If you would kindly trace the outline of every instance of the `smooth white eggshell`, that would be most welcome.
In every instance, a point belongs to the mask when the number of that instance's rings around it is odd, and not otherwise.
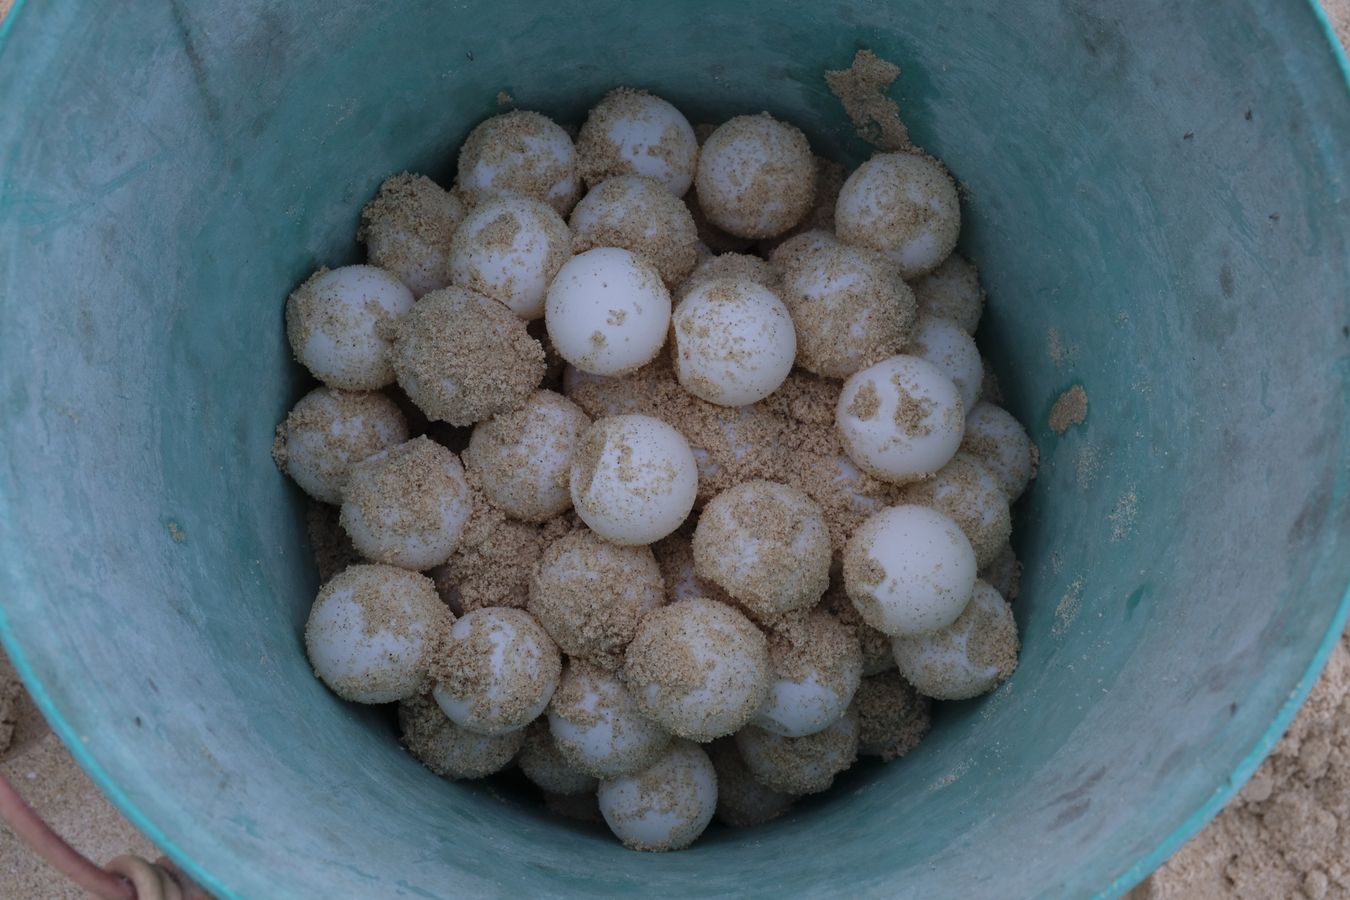
[[[925,315],[920,317],[904,350],[906,354],[926,360],[934,365],[956,385],[964,410],[971,411],[979,399],[984,376],[983,362],[974,339],[952,320]]]
[[[462,727],[481,734],[494,735],[522,728],[543,713],[558,683],[561,666],[560,653],[541,626],[526,611],[505,607],[486,607],[466,614],[452,625],[439,678],[433,692],[436,702],[449,718]]]
[[[937,699],[948,700],[968,699],[988,692],[1010,676],[1015,668],[1018,649],[1018,635],[1011,608],[993,587],[982,581],[977,581],[970,602],[956,621],[944,628],[918,634],[894,637],[892,644],[900,674],[921,694]]]
[[[898,264],[904,277],[910,280],[931,271],[948,257],[955,246],[960,228],[959,198],[955,184],[942,166],[930,158],[911,153],[877,153],[848,177],[840,191],[836,207],[835,230],[841,240],[879,251]]]
[[[624,375],[650,362],[664,345],[671,316],[671,298],[654,265],[642,257],[622,248],[596,248],[576,255],[561,268],[547,292],[544,314],[549,335],[558,353],[570,364],[593,375]]]
[[[945,627],[955,621],[970,599],[976,578],[975,555],[970,543],[953,519],[945,514],[924,506],[904,505],[889,508],[868,518],[849,540],[844,554],[843,573],[848,595],[866,623],[891,636],[906,635]]]
[[[605,780],[599,786],[598,797],[601,811],[609,828],[628,848],[641,850],[664,851],[681,849],[693,843],[710,822],[717,806],[717,778],[715,770],[703,749],[688,741],[676,740],[655,764],[637,773]]]
[[[698,475],[696,462],[685,438],[675,428],[651,416],[623,415],[599,419],[583,434],[571,467],[570,488],[574,508],[587,526],[608,541],[626,545],[650,544],[672,532],[689,516],[697,493]]]
[[[786,307],[774,292],[749,280],[728,278],[703,281],[688,293],[674,313],[672,355],[677,376],[684,389],[709,402],[724,406],[744,406],[762,399],[778,388],[790,372],[796,355],[796,338],[792,319]]]
[[[666,750],[672,738],[669,732],[641,714],[636,700],[624,686],[617,675],[585,661],[569,659],[547,712],[550,731],[561,753],[580,770],[596,777],[607,778],[633,773],[649,766]]]
[[[1011,501],[1020,497],[1035,474],[1036,462],[1036,450],[1023,426],[1007,410],[986,401],[980,401],[967,415],[961,449],[977,458],[995,474]]]
[[[500,301],[524,320],[538,319],[544,315],[544,302],[548,286],[571,254],[571,235],[568,226],[552,207],[543,202],[515,195],[502,195],[486,201],[472,210],[459,226],[451,242],[450,257],[451,282]]]
[[[310,496],[328,504],[339,504],[353,465],[378,452],[408,440],[408,425],[397,404],[383,394],[372,392],[350,392],[318,387],[296,403],[279,430],[279,442],[274,454],[284,470]]]
[[[430,657],[452,616],[440,601],[432,581],[419,574],[384,565],[354,565],[342,571],[321,588],[311,610],[305,630],[306,650],[315,672],[326,685],[344,699],[364,703],[385,703],[410,697],[421,690],[429,674]]]
[[[903,484],[931,476],[949,461],[960,446],[964,429],[964,409],[956,385],[932,363],[912,356],[896,355],[856,373],[846,381],[837,403],[836,422],[848,456],[863,470],[884,481]]]
[[[288,297],[286,309],[287,334],[297,360],[328,386],[350,390],[376,390],[393,382],[395,376],[391,359],[394,325],[414,305],[413,293],[392,274],[374,266],[354,265],[317,272]]]
[[[581,173],[587,184],[592,186],[609,177],[631,174],[653,178],[675,197],[683,197],[692,183],[698,152],[696,136],[688,120],[670,103],[647,92],[628,88],[617,88],[606,95],[590,112],[578,135],[577,146]]]

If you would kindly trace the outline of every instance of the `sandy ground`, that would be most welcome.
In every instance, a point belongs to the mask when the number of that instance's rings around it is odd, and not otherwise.
[[[1350,898],[1350,636],[1349,632],[1288,734],[1239,795],[1203,832],[1131,894],[1133,900],[1254,900],[1279,897]],[[0,770],[55,829],[81,851],[100,863],[127,852],[155,859],[157,850],[122,818],[79,769],[24,692],[7,660],[0,654]],[[79,900],[83,895],[30,854],[7,829],[0,827],[0,896]],[[1344,43],[1350,47],[1350,0],[1323,0]],[[0,0],[1,19],[13,0]]]

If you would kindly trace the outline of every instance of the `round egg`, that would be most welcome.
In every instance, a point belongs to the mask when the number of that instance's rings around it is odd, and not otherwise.
[[[867,249],[820,238],[816,232],[808,232],[784,244],[774,253],[773,264],[781,276],[781,295],[797,331],[798,365],[816,374],[832,378],[846,378],[861,369],[898,353],[911,336],[917,315],[914,297],[900,276],[898,268],[880,254]]]
[[[904,350],[906,354],[923,359],[933,364],[956,385],[964,410],[972,410],[980,397],[984,378],[983,363],[973,337],[950,320],[921,315]]]
[[[492,607],[469,612],[453,624],[436,671],[435,700],[448,717],[458,725],[476,733],[494,735],[522,728],[544,711],[558,683],[562,662],[558,649],[532,616],[520,609]]]
[[[471,425],[495,414],[520,407],[538,387],[544,375],[545,357],[541,342],[530,336],[524,323],[502,304],[464,288],[452,287],[427,294],[399,324],[393,360],[399,384],[413,402],[430,418],[458,426]]]
[[[969,334],[974,334],[981,318],[985,299],[975,266],[956,253],[952,253],[934,270],[912,282],[911,286],[922,315],[949,319]]]
[[[815,162],[805,135],[796,127],[763,114],[738,116],[717,127],[703,144],[696,169],[695,184],[701,209],[712,224],[736,237],[756,239],[776,237],[803,219],[813,206],[815,186]]]
[[[861,649],[856,634],[832,615],[820,609],[813,609],[775,622],[768,635],[771,680],[768,697],[752,721],[753,726],[787,737],[800,737],[821,731],[842,716],[852,700],[862,677]]]
[[[739,281],[748,281],[772,291],[778,288],[778,276],[766,260],[754,255],[728,252],[701,260],[686,280],[678,287],[673,295],[673,302],[676,307],[694,290],[705,282],[717,279],[730,278]]]
[[[753,726],[747,727],[736,733],[735,743],[746,766],[756,780],[772,790],[795,795],[813,794],[825,791],[832,785],[835,776],[849,768],[856,761],[859,741],[859,722],[856,712],[851,709],[825,729],[803,737],[787,737]]]
[[[342,504],[340,522],[356,549],[367,559],[421,572],[444,563],[455,548],[473,507],[462,465],[452,452],[423,436],[367,458],[352,469]]]
[[[1017,665],[1019,648],[1017,629],[1010,606],[988,583],[978,581],[968,604],[959,617],[948,626],[923,633],[896,637],[893,644],[899,672],[923,695],[942,700],[968,699],[989,692],[1011,676]]]
[[[877,153],[852,173],[841,187],[836,207],[835,230],[841,241],[879,251],[898,265],[904,278],[912,279],[936,269],[953,251],[960,229],[960,208],[956,186],[941,164],[929,157],[911,153]]]
[[[582,660],[569,659],[547,712],[550,731],[559,750],[571,764],[587,774],[600,778],[608,778],[634,773],[651,765],[664,753],[671,740],[670,733],[642,715],[635,700],[616,675]]]
[[[587,526],[607,541],[625,545],[649,544],[673,532],[690,515],[696,495],[698,478],[696,461],[685,438],[671,426],[650,416],[624,415],[599,419],[583,434],[570,471],[570,491],[575,510]]]
[[[388,178],[381,184],[377,194],[362,210],[357,239],[366,245],[368,263],[392,273],[417,297],[450,284],[450,249],[452,239],[468,208],[456,193],[447,191],[425,176],[405,172]]]
[[[843,576],[849,597],[867,624],[891,636],[915,634],[948,626],[958,617],[971,597],[976,577],[974,550],[956,523],[945,514],[924,506],[902,505],[886,509],[867,519],[848,542],[843,561]]]
[[[931,724],[929,699],[921,695],[896,671],[889,671],[872,677],[864,678],[855,696],[853,707],[859,718],[859,755],[879,757],[885,762],[903,756],[919,744],[929,731]]]
[[[578,171],[588,187],[592,187],[609,178],[622,175],[638,175],[653,179],[674,197],[682,197],[692,184],[699,147],[693,129],[685,117],[670,103],[645,91],[621,87],[609,92],[589,113],[580,130],[577,141]]]
[[[769,669],[767,642],[763,634],[739,611],[710,599],[696,598],[653,610],[644,617],[626,653],[623,678],[643,714],[675,735],[703,742],[737,731],[753,717],[768,695]]]
[[[491,503],[511,517],[528,522],[541,522],[570,509],[569,475],[573,459],[582,435],[590,425],[590,419],[575,403],[552,391],[538,390],[519,409],[498,414],[476,425],[463,456],[464,464]]]
[[[822,599],[821,608],[833,615],[842,624],[851,629],[859,644],[862,676],[870,677],[895,668],[895,660],[891,645],[891,637],[867,624],[849,598],[841,580],[830,588]]]
[[[333,691],[344,699],[362,703],[385,703],[410,697],[424,688],[435,651],[453,617],[440,601],[431,581],[422,575],[383,565],[351,565],[322,586],[309,614],[305,630],[306,651],[315,673]]]
[[[799,267],[804,256],[816,254],[827,248],[840,244],[833,232],[817,228],[811,228],[794,234],[778,243],[768,254],[767,261],[772,271],[780,278],[788,269]]]
[[[456,182],[472,204],[476,204],[493,195],[512,193],[547,203],[563,216],[569,213],[580,193],[576,153],[571,137],[556,123],[536,111],[515,110],[485,120],[471,131],[460,148]]]
[[[779,817],[791,807],[798,797],[768,788],[756,780],[744,763],[736,746],[734,738],[727,737],[716,740],[705,747],[717,775],[718,796],[715,815],[722,823],[734,827],[748,827],[763,824]]]
[[[889,483],[904,484],[930,477],[947,464],[960,445],[964,431],[964,410],[956,385],[931,363],[911,356],[897,355],[857,372],[846,381],[837,401],[836,424],[849,458],[868,474]]]
[[[544,552],[531,582],[528,609],[568,657],[589,660],[609,670],[617,669],[643,615],[664,601],[664,581],[652,552],[647,546],[621,546],[605,541],[588,529],[578,529],[553,542]]]
[[[320,269],[291,294],[286,305],[286,330],[295,358],[327,386],[349,390],[375,390],[394,382],[395,374],[391,359],[396,325],[414,305],[413,293],[395,276],[374,266],[356,265],[332,269]]]
[[[1020,422],[1004,409],[991,403],[982,401],[976,404],[966,417],[961,449],[983,463],[998,479],[1011,502],[1020,497],[1035,474],[1037,461],[1037,451]]]
[[[763,619],[815,605],[828,587],[831,552],[829,532],[820,507],[799,489],[773,482],[757,480],[744,482],[714,497],[704,508],[694,532],[692,542],[696,571],[700,577],[718,585],[754,616]]]
[[[575,766],[560,752],[552,736],[546,720],[540,719],[527,726],[523,745],[517,758],[517,763],[525,776],[544,791],[554,794],[565,796],[594,792],[598,786],[598,780]]]
[[[671,310],[670,297],[655,266],[645,258],[622,248],[604,247],[577,254],[564,265],[548,289],[545,306],[545,319],[550,339],[561,356],[576,368],[595,375],[623,375],[634,371],[654,359],[665,343]]]
[[[721,406],[744,406],[763,399],[779,387],[790,372],[796,356],[796,339],[793,321],[782,301],[770,290],[751,281],[726,277],[699,282],[684,298],[672,316],[672,355],[679,384],[697,397]]]
[[[639,772],[601,781],[598,792],[600,809],[610,830],[630,849],[650,851],[678,850],[688,846],[703,832],[713,816],[717,802],[717,777],[712,764],[703,749],[687,741],[675,740],[657,762]]]
[[[931,479],[902,488],[901,497],[905,503],[927,506],[947,514],[958,524],[974,549],[977,569],[982,569],[992,563],[1009,539],[1012,527],[1008,500],[999,481],[988,468],[971,455],[959,452]]]
[[[1019,593],[1022,565],[1018,560],[1010,544],[1005,544],[990,563],[980,571],[978,577],[989,584],[1010,603],[1016,600]]]
[[[497,735],[482,735],[460,727],[449,719],[430,696],[424,695],[404,700],[398,704],[398,720],[403,742],[411,754],[437,775],[449,779],[470,779],[481,778],[505,769],[521,749],[526,736],[524,729]]]
[[[697,230],[691,214],[683,202],[652,179],[633,175],[622,175],[607,179],[593,187],[575,207],[569,220],[575,253],[602,247],[622,248],[641,255],[654,264],[667,286],[676,285],[687,277],[697,265]]]
[[[452,283],[499,301],[519,317],[528,320],[542,318],[548,285],[571,254],[571,234],[567,225],[552,207],[540,201],[514,195],[501,195],[484,201],[467,215],[454,235],[450,249],[450,274]]]
[[[408,440],[408,425],[397,405],[383,394],[372,392],[350,392],[321,387],[310,392],[298,402],[278,428],[273,450],[274,461],[310,496],[328,504],[340,504],[353,465],[380,451]]]
[[[779,245],[797,234],[812,230],[833,233],[835,212],[839,192],[848,174],[847,168],[835,161],[815,156],[815,184],[814,199],[811,209],[795,226],[774,238],[761,241],[759,247],[760,253],[772,253]]]

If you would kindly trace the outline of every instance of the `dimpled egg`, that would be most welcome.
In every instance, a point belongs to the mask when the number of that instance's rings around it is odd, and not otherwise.
[[[955,246],[960,228],[959,200],[956,186],[941,164],[930,158],[911,153],[877,153],[852,173],[841,188],[836,206],[835,229],[840,240],[879,251],[898,265],[904,278],[912,279],[932,271],[948,257]]]
[[[696,497],[698,478],[696,461],[685,438],[676,429],[658,419],[640,415],[622,415],[599,419],[583,434],[570,472],[570,491],[575,510],[588,527],[608,541],[625,545],[650,544],[672,532],[688,517]]]
[[[1012,525],[1008,501],[999,481],[987,467],[968,454],[959,452],[932,479],[907,486],[900,492],[903,502],[931,507],[948,515],[956,522],[970,542],[975,553],[977,569],[982,570],[993,562],[1010,537]]]
[[[571,235],[568,226],[552,207],[540,201],[513,195],[503,195],[485,201],[466,216],[453,237],[450,248],[451,282],[501,302],[523,320],[542,318],[548,285],[571,254]]]
[[[567,216],[580,194],[580,184],[576,169],[576,153],[571,137],[558,125],[538,112],[516,110],[484,120],[471,131],[460,149],[456,182],[474,204],[496,194],[512,193],[549,203],[560,215]]]
[[[480,734],[494,735],[522,728],[544,711],[558,683],[561,667],[560,651],[533,617],[523,610],[503,607],[488,607],[468,613],[452,625],[442,658],[435,666],[436,683],[433,694],[438,705],[455,724]]]
[[[354,565],[342,571],[322,587],[312,607],[305,629],[306,651],[316,674],[330,689],[345,699],[363,703],[384,703],[407,698],[422,690],[428,677],[431,658],[453,617],[440,601],[431,580],[417,573],[383,565]]]
[[[856,761],[859,741],[859,722],[856,712],[851,709],[825,729],[803,737],[785,737],[754,726],[749,726],[736,733],[735,742],[743,760],[756,780],[773,790],[788,794],[801,795],[823,792],[831,786],[836,775],[846,770]]]
[[[853,631],[822,609],[813,609],[774,623],[768,638],[771,678],[768,697],[752,721],[753,725],[786,737],[800,737],[821,731],[842,716],[852,700],[862,678],[862,662],[859,642]]]
[[[764,398],[778,388],[790,372],[796,355],[796,337],[792,318],[780,299],[768,288],[747,280],[723,278],[702,281],[687,294],[673,314],[672,355],[678,380],[683,387],[697,397],[722,406],[745,406]]]
[[[924,506],[902,505],[886,509],[868,518],[848,542],[843,559],[844,582],[850,599],[868,624],[891,636],[906,635],[942,628],[954,622],[969,601],[976,579],[975,555],[969,541],[949,516]]]
[[[789,809],[796,800],[797,796],[776,791],[761,784],[746,766],[732,737],[725,737],[712,742],[704,747],[717,773],[718,794],[716,816],[724,824],[734,827],[748,827],[765,823],[779,817]]]
[[[572,461],[581,436],[590,425],[590,419],[575,403],[552,391],[538,390],[517,410],[498,414],[476,425],[463,456],[465,465],[491,503],[511,517],[528,522],[542,522],[570,508],[569,476]]]
[[[291,294],[286,305],[286,332],[296,359],[327,386],[351,390],[375,390],[394,382],[392,347],[397,322],[413,307],[414,295],[396,276],[374,266],[354,265],[333,269],[320,269]]]
[[[638,175],[653,179],[674,197],[681,197],[687,192],[693,180],[698,151],[696,136],[688,120],[670,103],[645,91],[622,87],[609,92],[589,113],[579,132],[577,146],[579,171],[586,184],[592,187],[608,178],[620,175]]]
[[[1017,630],[1011,608],[993,588],[980,580],[975,586],[971,600],[958,618],[946,627],[917,634],[896,637],[893,646],[899,671],[922,695],[942,700],[962,700],[986,693],[1010,677],[1017,665],[1019,645]]]
[[[702,578],[717,584],[753,615],[762,619],[814,605],[828,588],[831,551],[829,532],[819,505],[795,487],[763,480],[744,482],[714,497],[705,507],[695,529],[692,541],[696,572]]]
[[[624,375],[652,361],[665,343],[671,310],[670,296],[655,266],[648,259],[621,248],[603,247],[577,254],[563,266],[546,292],[545,319],[549,336],[561,357],[580,370],[597,375]]]
[[[964,429],[964,411],[956,385],[934,365],[917,357],[897,355],[858,372],[846,381],[837,401],[836,424],[849,457],[864,471],[881,480],[901,485],[929,477],[945,466],[960,446]]]
[[[652,179],[633,175],[622,175],[605,180],[592,188],[575,207],[569,220],[573,241],[573,250],[578,253],[598,247],[618,247],[640,254],[654,264],[667,286],[673,286],[685,279],[696,266],[698,237],[694,220],[685,204]]]
[[[408,425],[397,405],[383,394],[372,392],[350,392],[321,387],[310,392],[298,402],[278,429],[273,451],[274,461],[310,496],[328,504],[340,504],[352,466],[377,452],[402,443],[408,439]]]
[[[517,758],[517,762],[522,772],[527,778],[546,792],[564,796],[593,792],[598,786],[597,779],[576,767],[558,749],[545,720],[541,718],[532,723],[525,729],[524,743]]]
[[[750,721],[764,702],[769,688],[769,665],[767,643],[763,634],[739,611],[712,600],[697,598],[658,608],[645,616],[626,652],[623,678],[645,716],[677,735],[702,742],[732,733]]]
[[[655,762],[671,743],[670,733],[641,714],[636,701],[616,675],[583,660],[569,659],[547,711],[550,731],[559,750],[568,761],[582,771],[598,778],[608,778],[640,771]]]
[[[757,239],[777,236],[797,224],[811,210],[815,189],[815,162],[805,135],[796,127],[765,114],[737,116],[716,128],[704,143],[697,164],[695,183],[700,208],[712,224],[736,237]]]
[[[524,729],[491,736],[479,734],[460,727],[450,720],[428,694],[400,702],[398,706],[398,721],[404,743],[411,754],[438,776],[451,779],[471,779],[484,777],[506,768],[521,749],[526,736]]]
[[[451,451],[423,436],[370,457],[352,469],[342,504],[340,522],[357,550],[370,560],[419,571],[444,564],[454,550],[472,511],[472,501],[461,463]]]
[[[998,479],[1010,501],[1019,498],[1035,474],[1036,464],[1036,450],[1022,424],[1003,408],[982,400],[967,414],[961,449],[983,463]]]
[[[974,265],[954,252],[938,267],[926,275],[913,281],[911,285],[921,314],[949,319],[968,333],[973,334],[978,326],[984,306],[984,294]]]
[[[979,399],[984,377],[983,363],[973,337],[951,320],[921,315],[903,352],[932,363],[956,385],[964,410],[972,410]]]
[[[381,185],[375,198],[362,210],[357,239],[366,244],[369,263],[393,274],[409,288],[416,298],[450,284],[450,251],[453,235],[467,212],[467,206],[456,193],[445,190],[425,176],[405,172],[386,179]]]
[[[600,809],[610,830],[630,849],[650,851],[670,851],[687,847],[703,832],[715,812],[717,801],[717,775],[704,749],[688,741],[675,740],[657,762],[642,771],[602,781],[598,791]]]

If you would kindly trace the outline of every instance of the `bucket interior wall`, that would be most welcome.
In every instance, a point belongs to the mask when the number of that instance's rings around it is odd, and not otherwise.
[[[621,3],[247,3],[19,5],[0,62],[0,545],[5,643],[76,755],[144,829],[224,896],[385,896],[630,894],[1012,896],[1120,891],[1200,824],[1269,747],[1340,624],[1350,571],[1346,383],[1350,365],[1350,98],[1321,23],[1303,3],[870,2],[625,4]],[[575,123],[605,90],[620,83],[657,90],[699,123],[764,109],[802,125],[818,151],[855,164],[867,155],[820,75],[846,65],[860,45],[902,65],[897,95],[914,140],[944,160],[965,187],[963,250],[979,263],[991,301],[979,336],[1014,410],[1040,447],[1040,475],[1017,511],[1016,545],[1026,567],[1016,613],[1025,646],[1016,678],[983,701],[949,707],[929,740],[899,764],[858,767],[835,790],[752,832],[716,830],[686,853],[635,855],[598,829],[578,830],[518,797],[436,780],[398,746],[382,714],[338,702],[309,672],[299,634],[317,585],[303,528],[303,499],[269,461],[274,427],[308,383],[290,359],[281,317],[286,293],[316,267],[358,260],[357,213],[385,175],[410,168],[450,181],[456,145],[507,90],[518,104]],[[1086,422],[1059,436],[1046,423],[1054,398],[1078,383],[1090,398]]]

